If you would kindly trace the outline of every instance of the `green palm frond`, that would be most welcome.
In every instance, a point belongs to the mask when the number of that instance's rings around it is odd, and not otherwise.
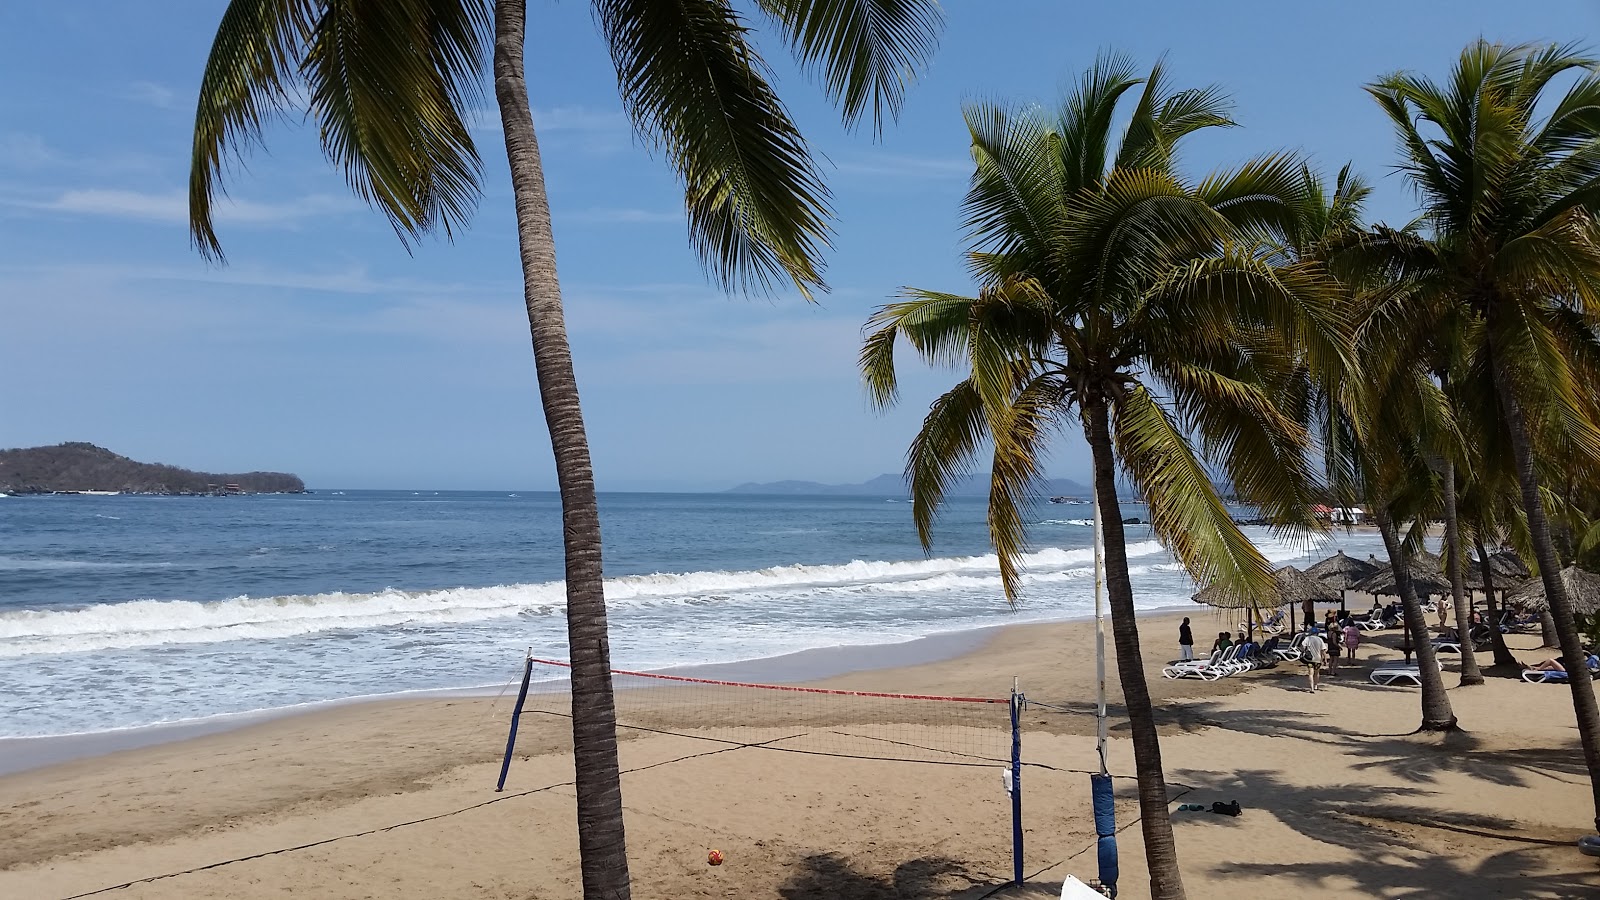
[[[1284,384],[1263,383],[1246,370],[1228,376],[1219,365],[1196,365],[1179,362],[1152,370],[1168,388],[1174,408],[1181,413],[1180,421],[1199,437],[1203,458],[1222,466],[1240,499],[1259,507],[1263,516],[1283,529],[1308,532],[1317,527],[1310,508],[1321,500],[1312,466],[1310,436],[1300,419],[1283,411]]]
[[[293,95],[302,85],[308,90],[308,115],[318,124],[324,152],[343,169],[353,191],[385,214],[403,242],[437,227],[448,235],[462,225],[476,205],[481,165],[461,112],[476,95],[488,30],[487,6],[461,0],[401,0],[377,5],[348,0],[233,0],[223,15],[203,76],[197,107],[189,191],[191,235],[200,252],[216,259],[223,253],[214,224],[213,205],[230,152],[238,154],[260,141],[266,124],[294,105]]]
[[[1058,188],[1062,193],[1069,194],[1092,187],[1103,178],[1112,158],[1110,152],[1113,122],[1117,107],[1124,94],[1144,81],[1147,85],[1146,93],[1153,100],[1161,94],[1163,75],[1161,63],[1156,65],[1147,79],[1140,79],[1131,58],[1119,53],[1101,53],[1069,93],[1052,130],[1059,145],[1058,152],[1063,167],[1064,181]]]
[[[596,14],[613,58],[625,107],[642,135],[663,149],[685,186],[691,243],[716,282],[726,289],[769,291],[776,279],[788,278],[805,297],[824,287],[819,251],[829,243],[829,195],[803,138],[768,83],[765,64],[747,39],[748,29],[735,11],[722,0],[682,0],[670,4],[647,0],[596,0]]]
[[[1015,604],[1021,592],[1021,570],[1018,563],[1025,549],[1026,511],[1037,502],[1037,486],[1043,474],[1041,464],[1047,442],[1058,433],[1062,417],[1066,415],[1070,388],[1057,371],[1040,373],[1020,387],[1004,410],[989,409],[990,431],[994,443],[987,520],[991,543],[996,549],[1003,588],[1008,602]]]
[[[1353,372],[1359,368],[1351,349],[1353,330],[1349,309],[1340,303],[1339,286],[1316,261],[1277,267],[1242,247],[1230,244],[1219,255],[1198,259],[1170,270],[1147,290],[1148,306],[1164,308],[1174,321],[1191,320],[1222,328],[1229,317],[1241,327],[1265,328],[1280,336],[1285,344],[1301,352],[1316,373]]]
[[[1304,160],[1293,154],[1277,153],[1255,158],[1234,169],[1214,172],[1197,186],[1195,193],[1200,200],[1215,210],[1241,232],[1261,240],[1281,240],[1297,231],[1306,188]]]
[[[925,68],[937,46],[944,16],[937,0],[758,0],[758,5],[781,26],[799,60],[821,72],[826,95],[839,105],[846,124],[853,126],[869,114],[874,130],[880,130],[885,120],[898,117],[908,84]]]
[[[971,474],[975,457],[989,433],[989,424],[981,398],[971,380],[964,380],[932,402],[921,428],[913,439],[907,454],[906,474],[911,494],[913,518],[921,543],[925,550],[932,548],[934,521],[949,485]]]
[[[1182,138],[1203,128],[1232,126],[1236,123],[1230,118],[1231,100],[1218,86],[1182,90],[1170,95],[1166,93],[1165,66],[1159,60],[1145,80],[1145,87],[1128,123],[1115,158],[1115,167],[1169,169],[1174,161],[1175,151]],[[1086,181],[1074,187],[1079,189],[1093,183]]]
[[[1259,601],[1276,598],[1271,566],[1234,522],[1184,433],[1146,388],[1135,385],[1114,403],[1112,425],[1117,451],[1125,471],[1148,503],[1153,530],[1200,585],[1217,585],[1226,596]]]
[[[1036,107],[1009,108],[995,104],[977,103],[965,106],[962,112],[971,136],[975,173],[963,204],[964,224],[972,247],[1003,256],[1045,254],[1064,211],[1061,180],[1064,176],[1060,156],[1056,149],[1059,140]]]

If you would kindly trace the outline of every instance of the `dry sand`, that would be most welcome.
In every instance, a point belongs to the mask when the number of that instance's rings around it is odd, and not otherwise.
[[[0,779],[0,898],[67,898],[139,881],[99,896],[122,898],[567,898],[579,896],[567,720],[547,714],[554,697],[534,698],[505,794],[492,793],[511,703],[503,697],[368,703],[260,723],[239,730],[36,769]],[[1419,719],[1416,688],[1377,688],[1364,678],[1374,659],[1393,659],[1398,632],[1382,636],[1317,695],[1306,693],[1298,665],[1248,673],[1213,683],[1163,681],[1155,674],[1174,648],[1175,618],[1154,616],[1142,624],[1174,804],[1238,799],[1245,814],[1173,813],[1179,853],[1190,897],[1600,897],[1600,865],[1572,849],[1593,814],[1567,687],[1523,684],[1514,673],[1491,671],[1488,685],[1450,691],[1465,732],[1444,738],[1408,736]],[[712,688],[622,690],[621,719],[699,737],[624,729],[621,755],[635,898],[978,898],[1010,877],[1009,804],[994,765],[945,765],[784,752],[780,748],[972,762],[974,756],[1005,755],[1005,706],[902,703]],[[1092,625],[1066,623],[1003,628],[975,651],[944,662],[851,674],[821,683],[847,689],[1004,697],[1015,674],[1029,698],[1068,708],[1027,710],[1024,790],[1029,889],[1000,891],[996,897],[1054,897],[1064,874],[1095,875],[1086,769],[1094,765]],[[1148,897],[1131,777],[1118,779],[1122,898]],[[1110,769],[1131,773],[1131,748],[1114,702]],[[1523,660],[1543,658],[1535,637],[1512,638]],[[1207,613],[1195,617],[1198,635],[1228,626]],[[721,868],[705,864],[711,846],[727,855]],[[730,745],[784,737],[769,749]]]

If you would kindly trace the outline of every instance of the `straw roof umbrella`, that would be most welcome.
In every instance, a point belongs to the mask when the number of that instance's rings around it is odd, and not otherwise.
[[[1414,568],[1432,573],[1445,574],[1444,560],[1442,556],[1433,554],[1424,550],[1411,555],[1410,560]]]
[[[1413,560],[1408,566],[1413,586],[1419,596],[1447,595],[1451,590],[1451,585],[1441,572],[1434,570]],[[1371,594],[1398,595],[1397,579],[1391,566],[1383,566],[1378,572],[1354,585],[1353,589]]]
[[[1346,605],[1345,592],[1364,579],[1378,572],[1383,567],[1374,558],[1364,561],[1348,556],[1340,549],[1335,555],[1315,564],[1306,570],[1306,574],[1320,582],[1325,586],[1338,592],[1338,600],[1342,610]],[[1307,615],[1311,615],[1311,608],[1307,606]]]
[[[1575,612],[1592,615],[1600,610],[1600,575],[1570,565],[1559,573],[1572,601]],[[1505,602],[1512,605],[1519,605],[1534,611],[1543,611],[1549,608],[1542,579],[1531,578],[1512,588],[1505,594]]]
[[[1531,571],[1522,559],[1514,552],[1506,550],[1500,550],[1488,555],[1491,569],[1496,576],[1514,579],[1525,579],[1531,577]]]
[[[1336,554],[1313,565],[1305,571],[1306,575],[1337,591],[1342,592],[1351,588],[1358,582],[1376,573],[1381,568],[1378,564],[1349,557],[1341,549]]]
[[[1338,591],[1310,577],[1306,573],[1291,565],[1287,565],[1273,572],[1277,596],[1266,598],[1253,598],[1224,593],[1220,585],[1215,583],[1195,594],[1192,598],[1195,602],[1223,609],[1259,608],[1268,604],[1275,606],[1286,604],[1292,605],[1308,599],[1323,602],[1335,602],[1341,598]]]

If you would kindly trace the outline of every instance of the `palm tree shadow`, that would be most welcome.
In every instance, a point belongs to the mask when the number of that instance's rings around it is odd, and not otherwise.
[[[1528,874],[1541,868],[1539,856],[1576,853],[1565,834],[1529,835],[1517,833],[1526,826],[1492,813],[1458,813],[1404,803],[1404,799],[1433,793],[1423,787],[1403,788],[1372,784],[1304,784],[1287,780],[1274,770],[1226,772],[1178,771],[1173,775],[1205,793],[1239,799],[1247,816],[1269,814],[1305,837],[1351,851],[1351,858],[1334,861],[1219,863],[1212,870],[1231,879],[1273,876],[1325,889],[1331,880],[1358,885],[1352,895],[1394,898],[1458,896],[1574,897],[1600,895],[1600,872],[1588,871]],[[1444,856],[1416,852],[1416,835],[1430,830],[1447,831],[1453,844],[1466,841],[1480,850]]]
[[[838,854],[824,853],[807,856],[800,861],[801,870],[778,889],[779,895],[787,900],[814,900],[819,897],[834,900],[898,900],[955,898],[968,894],[976,886],[990,885],[999,879],[972,870],[958,861],[936,856],[923,857],[903,862],[887,877],[857,871],[848,860]]]
[[[1439,735],[1369,735],[1356,732],[1313,712],[1285,715],[1282,711],[1226,709],[1215,703],[1191,703],[1183,716],[1213,727],[1259,735],[1291,738],[1338,746],[1342,755],[1360,760],[1355,765],[1359,769],[1385,773],[1414,784],[1432,784],[1444,773],[1459,773],[1487,783],[1518,787],[1549,779],[1578,784],[1588,775],[1580,753],[1564,748],[1492,748],[1468,731],[1457,731]]]

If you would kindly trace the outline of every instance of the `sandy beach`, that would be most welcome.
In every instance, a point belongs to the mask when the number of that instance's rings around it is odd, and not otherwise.
[[[510,696],[370,702],[269,720],[228,731],[86,758],[0,777],[0,897],[257,898],[566,898],[579,896],[570,757],[556,695],[533,697],[504,794],[493,791],[511,708]],[[1191,897],[1591,897],[1600,895],[1600,866],[1571,847],[1592,815],[1567,687],[1525,684],[1514,673],[1491,670],[1488,685],[1450,691],[1464,731],[1444,738],[1408,735],[1418,722],[1417,688],[1379,688],[1365,679],[1374,662],[1397,657],[1398,632],[1382,633],[1315,696],[1294,664],[1206,683],[1159,679],[1159,666],[1175,653],[1176,617],[1163,615],[1141,623],[1174,804],[1238,800],[1242,816],[1174,812],[1179,853]],[[887,701],[696,686],[637,688],[624,679],[618,699],[623,741],[624,793],[636,898],[979,898],[1006,882],[1011,872],[1009,803],[991,758],[1008,742],[1004,705]],[[1014,626],[946,644],[953,658],[840,674],[810,684],[846,690],[1004,698],[1014,675],[1029,698],[1067,709],[1029,708],[1024,718],[1026,890],[1002,890],[997,897],[1055,897],[1063,875],[1094,876],[1087,769],[1094,767],[1092,623]],[[1121,832],[1122,898],[1147,897],[1138,827]],[[1127,776],[1132,762],[1112,667],[1111,771]],[[1135,823],[1134,784],[1118,779],[1119,826]],[[1197,635],[1228,628],[1230,620],[1205,611],[1194,616]],[[1523,661],[1545,658],[1535,636],[1511,637]],[[869,664],[894,657],[859,649],[841,653]],[[707,849],[722,850],[727,864],[708,867]]]

